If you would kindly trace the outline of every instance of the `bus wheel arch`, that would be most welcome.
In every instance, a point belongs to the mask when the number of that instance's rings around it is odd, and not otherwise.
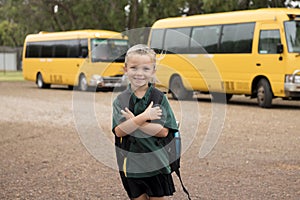
[[[50,88],[50,84],[47,84],[45,83],[41,72],[38,72],[36,76],[36,83],[39,89],[40,88]]]
[[[78,81],[78,89],[81,91],[86,91],[88,90],[88,86],[87,79],[85,75],[86,74],[81,73],[79,76]]]
[[[270,108],[272,105],[272,101],[274,97],[272,90],[271,85],[269,81],[266,77],[262,76],[258,76],[253,80],[252,87],[252,97],[256,97],[258,102],[258,105],[263,108]]]
[[[182,79],[180,75],[178,74],[174,74],[170,77],[169,86],[169,92],[171,92],[173,98],[177,100],[180,100],[191,99],[193,95],[193,91],[190,91],[188,90],[184,87]]]

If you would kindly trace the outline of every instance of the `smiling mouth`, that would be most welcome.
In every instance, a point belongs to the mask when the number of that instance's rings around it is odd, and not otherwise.
[[[134,78],[134,80],[141,81],[145,80],[146,79],[140,78]]]

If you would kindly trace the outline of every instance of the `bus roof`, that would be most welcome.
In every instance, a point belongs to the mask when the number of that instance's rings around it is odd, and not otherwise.
[[[196,15],[184,17],[179,17],[167,18],[156,21],[151,28],[169,28],[184,27],[209,25],[218,24],[240,23],[245,22],[265,21],[284,20],[289,20],[288,14],[293,14],[300,15],[300,9],[278,8],[264,8],[262,9],[237,11],[218,13],[206,14]]]
[[[121,33],[113,31],[105,30],[76,30],[72,31],[52,32],[46,32],[42,31],[37,34],[30,34],[26,36],[26,41],[38,41],[53,40],[72,39],[94,38],[108,38],[123,39],[127,39],[127,37],[123,36]]]

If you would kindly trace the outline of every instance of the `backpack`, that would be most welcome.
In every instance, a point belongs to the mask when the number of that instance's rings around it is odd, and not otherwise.
[[[190,196],[182,181],[179,168],[180,168],[181,144],[181,139],[179,130],[175,130],[169,129],[169,132],[166,138],[159,138],[159,142],[165,147],[169,157],[169,161],[171,170],[171,173],[175,172],[179,179],[184,192],[187,194],[189,200],[190,200]],[[119,170],[121,172],[123,167],[124,159],[127,155],[128,150],[129,152],[130,145],[134,140],[133,136],[127,135],[121,138],[116,136],[115,137],[116,154]],[[122,110],[126,107],[132,112],[134,112],[134,103],[131,97],[132,93],[128,88],[117,97],[121,105]],[[163,99],[164,93],[157,89],[153,87],[151,91],[147,105],[149,105],[151,101],[153,101],[153,105],[158,104],[160,105]]]

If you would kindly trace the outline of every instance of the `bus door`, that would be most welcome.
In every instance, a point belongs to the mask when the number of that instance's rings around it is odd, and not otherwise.
[[[278,45],[282,43],[282,31],[278,25],[279,24],[261,24],[259,28],[258,35],[258,47],[257,51],[258,55],[255,59],[255,64],[257,75],[262,75],[266,76],[269,82],[271,87],[274,94],[275,95],[283,92],[284,70],[284,62],[286,62],[283,56],[283,53],[278,52]]]
[[[66,70],[67,74],[66,74],[68,78],[67,82],[71,81],[71,83],[77,82],[79,77],[77,76],[80,74],[78,74],[82,67],[83,67],[84,63],[86,63],[88,58],[88,40],[87,38],[85,39],[78,39],[75,41],[74,39],[74,44],[72,45],[74,48],[74,54],[73,56],[69,56],[71,57],[70,61],[71,61],[69,66],[67,66]]]

